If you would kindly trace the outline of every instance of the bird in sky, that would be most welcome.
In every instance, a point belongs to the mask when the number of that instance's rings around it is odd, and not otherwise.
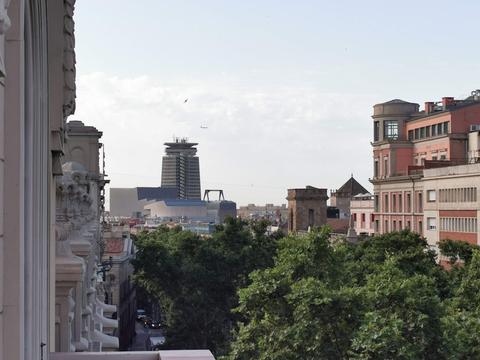
[[[187,103],[188,99],[187,97],[184,101],[184,103]]]

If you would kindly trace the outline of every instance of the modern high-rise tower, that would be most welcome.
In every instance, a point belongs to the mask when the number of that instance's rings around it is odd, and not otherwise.
[[[195,146],[199,143],[191,143],[185,138],[175,138],[173,142],[165,143],[166,149],[166,154],[163,158],[162,167],[162,178],[161,187],[175,187],[178,192],[178,198],[183,199],[201,199],[199,159],[196,155],[197,150]]]

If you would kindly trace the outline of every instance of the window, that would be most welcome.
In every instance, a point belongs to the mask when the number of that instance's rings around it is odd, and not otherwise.
[[[439,202],[445,203],[456,202],[477,202],[477,187],[469,187],[467,188],[462,188],[440,189],[439,192]]]
[[[446,134],[449,132],[449,122],[444,122],[443,125],[443,133]]]
[[[432,125],[431,128],[431,134],[432,138],[433,136],[437,136],[437,127],[436,125]]]
[[[420,220],[418,224],[419,230],[419,234],[423,234],[423,222],[421,221]]]
[[[378,159],[375,159],[374,162],[374,177],[377,178],[378,178],[379,174],[379,163]]]
[[[436,125],[437,129],[437,133],[438,135],[442,135],[443,133],[443,129],[442,124],[438,124]]]
[[[446,154],[442,154],[441,156],[440,154],[440,160],[446,160]]]
[[[379,121],[375,121],[374,124],[374,140],[375,142],[379,141],[380,137],[380,125]]]
[[[375,212],[379,212],[379,196],[380,195],[376,194],[374,196],[374,210]]]
[[[421,192],[419,192],[418,195],[418,208],[417,206],[418,212],[423,212],[423,196]]]
[[[407,212],[411,212],[411,194],[409,193],[407,193],[406,200],[406,210]]]
[[[392,194],[392,212],[397,212],[396,203],[396,195],[394,194]]]
[[[407,229],[410,229],[411,227],[411,222],[409,221],[407,221]]]
[[[375,232],[378,233],[379,231],[379,225],[380,227],[379,223],[379,220],[375,220]]]
[[[384,121],[384,137],[390,139],[398,139],[399,133],[399,131],[398,122],[393,120],[387,120],[389,121]]]
[[[414,138],[414,132],[413,130],[409,130],[408,133],[408,140],[412,141]]]
[[[430,230],[436,230],[436,218],[432,217],[428,217],[427,220],[427,229]]]
[[[398,222],[399,226],[399,230],[402,230],[402,221],[401,220]]]
[[[432,155],[432,160],[437,160],[437,156],[436,155]]]
[[[440,231],[453,232],[477,233],[477,219],[472,217],[468,218],[448,217],[440,217]]]
[[[425,128],[426,137],[430,137],[430,126],[428,126],[426,127]]]
[[[385,201],[384,203],[385,205],[384,212],[389,212],[389,203],[388,194],[385,194],[384,199],[385,197]]]
[[[397,221],[393,220],[392,230],[395,231],[397,230],[396,226],[396,222]]]
[[[366,219],[365,213],[362,213],[361,216],[361,222],[364,223]]]
[[[434,190],[427,190],[427,201],[430,202],[435,202],[436,200],[436,191]]]
[[[386,178],[389,174],[388,169],[388,157],[384,157],[384,174],[383,174]]]
[[[399,207],[398,212],[401,212],[399,213],[403,212],[403,205],[402,198],[402,194],[399,194],[398,197],[398,205]]]
[[[387,233],[388,231],[388,220],[385,220],[384,231],[384,233]]]
[[[415,137],[414,135],[415,139],[419,139],[420,137],[419,129],[418,128],[414,130],[414,131]]]
[[[421,139],[425,138],[425,127],[421,127],[423,128],[420,128],[420,137]]]
[[[308,212],[308,223],[310,227],[313,227],[314,225],[314,209],[309,209]]]

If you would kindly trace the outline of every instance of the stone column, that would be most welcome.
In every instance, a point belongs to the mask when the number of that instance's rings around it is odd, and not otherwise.
[[[56,262],[56,334],[56,351],[65,352],[75,351],[74,336],[74,324],[73,320],[75,316],[75,302],[73,297],[75,288],[80,287],[85,269],[83,260],[73,257],[57,257]]]

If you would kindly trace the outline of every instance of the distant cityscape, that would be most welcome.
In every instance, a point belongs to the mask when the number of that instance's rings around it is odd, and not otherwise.
[[[135,229],[155,228],[161,224],[172,226],[178,225],[198,233],[208,234],[228,216],[251,220],[263,219],[270,222],[272,229],[288,232],[307,231],[312,228],[328,224],[336,234],[367,236],[405,229],[410,229],[425,236],[432,249],[438,251],[437,245],[440,240],[451,236],[473,244],[478,242],[478,181],[480,177],[480,90],[475,90],[465,100],[446,97],[437,102],[427,101],[421,111],[419,105],[397,99],[374,105],[373,110],[373,164],[374,172],[368,181],[373,185],[373,195],[352,176],[335,191],[311,186],[286,190],[287,204],[248,205],[237,207],[235,202],[224,198],[223,190],[218,190],[218,198],[201,198],[199,159],[196,154],[198,143],[189,142],[187,138],[177,138],[172,142],[165,143],[166,148],[163,160],[161,186],[148,188],[142,187],[128,189],[110,188],[110,218],[115,219],[126,218]]]
[[[421,90],[460,92],[459,83],[477,81],[478,4],[375,4],[364,2],[175,2],[80,2],[73,0],[0,0],[0,360],[153,360],[480,359],[480,88],[458,98],[447,96],[418,103],[397,99],[373,104],[382,93],[416,98]],[[202,169],[216,169],[228,183],[269,181],[283,191],[277,200],[253,204],[254,185],[234,199],[228,188],[204,186],[213,175]],[[132,163],[138,168],[146,167],[162,158],[161,170],[142,169],[154,182],[145,186],[137,173],[129,188],[118,188],[123,174],[106,171]],[[369,177],[357,173],[369,163],[373,170]],[[167,138],[171,130],[195,136]],[[162,156],[157,155],[159,137],[165,147]],[[202,145],[210,157],[200,157]],[[84,63],[77,77],[77,61]],[[83,50],[75,52],[80,39]]]
[[[437,253],[439,263],[446,265],[449,259],[439,254],[438,244],[442,240],[451,238],[473,244],[479,244],[478,220],[480,213],[478,186],[480,177],[480,91],[476,90],[468,98],[460,100],[446,97],[440,102],[427,102],[421,111],[419,105],[397,99],[374,105],[372,141],[374,172],[368,181],[373,185],[373,195],[352,175],[337,190],[311,186],[286,189],[286,204],[245,205],[237,207],[236,202],[225,197],[224,189],[206,189],[201,193],[200,159],[197,155],[197,144],[185,138],[177,138],[165,144],[160,187],[110,188],[110,210],[102,215],[104,220],[102,238],[105,245],[102,255],[102,263],[107,267],[102,284],[105,294],[105,303],[96,303],[103,308],[102,314],[115,314],[120,323],[103,320],[104,338],[102,348],[129,349],[135,328],[135,287],[131,280],[133,269],[130,262],[135,253],[131,236],[146,231],[153,231],[160,226],[171,228],[179,227],[202,236],[209,236],[229,217],[242,219],[248,222],[267,221],[267,231],[297,234],[307,233],[324,225],[330,226],[333,236],[355,243],[366,237],[409,229],[425,237],[430,248]],[[68,123],[70,147],[63,170],[68,179],[76,179],[90,167],[90,178],[100,180],[98,187],[101,198],[108,180],[99,172],[98,163],[88,159],[99,158],[98,148],[92,153],[88,144],[99,141],[101,132],[78,121],[72,121]],[[145,304],[151,313],[158,314],[158,306],[154,302]],[[74,241],[71,246],[73,251],[82,251]]]

